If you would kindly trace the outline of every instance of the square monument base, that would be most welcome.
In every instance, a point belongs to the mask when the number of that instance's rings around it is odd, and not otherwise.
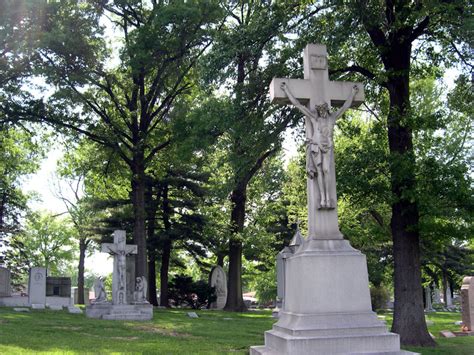
[[[93,318],[109,320],[122,320],[145,321],[153,319],[153,306],[150,304],[138,304],[116,305],[111,304],[107,303],[102,303],[98,304],[92,304],[86,307],[86,317]]]
[[[287,259],[285,267],[285,297],[283,307],[278,321],[271,330],[265,332],[265,345],[250,347],[250,354],[288,354],[295,355],[318,354],[324,355],[343,354],[414,354],[400,350],[399,335],[388,332],[385,323],[377,318],[371,307],[366,258],[361,252],[351,247],[348,241],[341,239],[306,240],[293,255]]]

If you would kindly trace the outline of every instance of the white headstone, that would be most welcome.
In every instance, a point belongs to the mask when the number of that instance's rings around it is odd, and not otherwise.
[[[11,271],[6,268],[2,267],[0,267],[0,297],[7,297],[11,296],[11,292],[10,277],[11,277],[10,272]]]
[[[436,286],[433,291],[433,303],[436,304],[440,304],[441,302],[441,293],[440,291]]]
[[[103,243],[101,246],[101,251],[108,253],[114,256],[114,263],[112,285],[112,300],[113,304],[127,304],[127,284],[126,261],[127,256],[133,254],[137,254],[137,245],[126,245],[126,234],[124,230],[116,230],[114,233],[114,243]]]
[[[296,250],[304,241],[302,236],[298,224],[297,230],[295,234],[290,242],[289,246],[285,248],[279,252],[276,258],[277,284],[277,304],[278,312],[283,306],[285,297],[286,259],[294,254]],[[273,315],[277,318],[277,314]]]
[[[227,282],[226,275],[224,269],[218,265],[213,267],[211,271],[210,278],[210,286],[215,288],[217,298],[215,302],[211,303],[210,308],[215,309],[223,309],[226,303],[227,297]]]
[[[461,289],[461,296],[462,318],[463,326],[467,327],[467,331],[474,331],[474,276],[468,276],[464,277]]]
[[[31,305],[36,304],[46,304],[46,282],[47,272],[46,268],[42,267],[34,267],[30,269],[29,278],[29,286],[28,288],[29,302]]]
[[[446,290],[446,297],[445,304],[448,308],[453,306],[451,291],[450,285],[448,283]]]
[[[432,300],[431,287],[427,286],[429,287],[425,287],[425,310],[426,312],[430,312],[434,311],[432,304]]]

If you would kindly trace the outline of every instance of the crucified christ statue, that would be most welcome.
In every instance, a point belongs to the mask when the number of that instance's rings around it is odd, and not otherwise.
[[[306,171],[310,179],[316,178],[321,197],[319,209],[332,209],[336,207],[330,204],[329,188],[330,180],[329,174],[331,154],[333,149],[333,133],[336,120],[350,107],[356,94],[359,92],[358,86],[354,85],[350,94],[341,108],[335,112],[331,113],[328,104],[325,102],[316,105],[314,110],[309,109],[298,101],[291,92],[288,86],[283,82],[280,87],[287,96],[291,103],[301,111],[305,115],[306,131]]]

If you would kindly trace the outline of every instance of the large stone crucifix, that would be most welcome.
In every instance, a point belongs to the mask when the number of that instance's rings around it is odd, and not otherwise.
[[[272,102],[283,104],[293,104],[305,115],[306,135],[306,158],[308,209],[308,227],[309,239],[343,239],[338,226],[336,185],[333,143],[333,132],[336,119],[342,115],[349,107],[356,107],[364,101],[363,84],[351,82],[329,81],[327,51],[325,45],[313,44],[308,44],[304,50],[304,79],[292,79],[274,78],[270,86],[270,97]],[[335,112],[330,111],[331,107],[341,107]]]
[[[112,298],[113,304],[127,304],[126,295],[126,257],[132,254],[137,254],[137,245],[126,245],[126,233],[122,230],[116,230],[114,233],[114,243],[103,243],[101,246],[101,252],[109,253],[114,256],[114,262],[112,286]]]

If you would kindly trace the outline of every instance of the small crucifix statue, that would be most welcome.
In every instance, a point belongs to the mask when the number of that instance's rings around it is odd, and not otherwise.
[[[112,285],[112,298],[113,304],[127,304],[126,295],[126,257],[132,254],[137,254],[137,245],[126,245],[126,235],[124,230],[116,230],[114,233],[114,243],[103,243],[101,246],[101,252],[105,252],[114,256],[114,264]]]
[[[308,44],[304,51],[304,79],[286,79],[274,78],[270,86],[270,95],[272,102],[287,104],[291,103],[305,115],[306,133],[306,162],[308,197],[308,223],[310,239],[341,239],[342,235],[338,229],[336,186],[333,144],[333,133],[336,120],[350,107],[360,105],[364,98],[363,86],[359,83],[329,81],[326,46],[322,45]],[[331,105],[340,107],[337,111],[331,112]]]

